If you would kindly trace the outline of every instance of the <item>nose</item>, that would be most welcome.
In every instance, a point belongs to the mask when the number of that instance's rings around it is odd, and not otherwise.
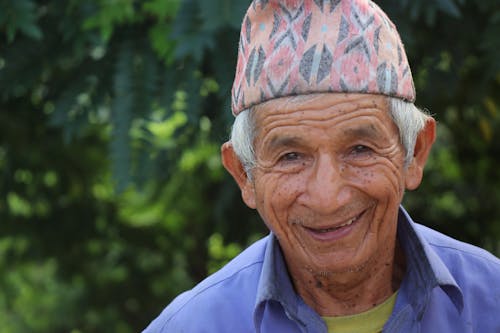
[[[337,162],[330,154],[322,154],[316,161],[309,176],[306,181],[304,193],[300,196],[300,203],[305,205],[320,214],[330,214],[349,203],[352,193],[345,179],[345,166],[341,163]]]

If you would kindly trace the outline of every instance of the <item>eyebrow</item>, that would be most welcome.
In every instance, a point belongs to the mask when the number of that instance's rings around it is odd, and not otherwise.
[[[347,128],[342,130],[342,136],[347,140],[351,140],[363,138],[368,140],[375,141],[381,140],[385,137],[383,133],[373,124],[366,124]],[[307,145],[307,141],[305,138],[299,137],[292,135],[277,135],[272,138],[267,145],[267,149],[272,150],[279,149],[285,147],[303,147]]]
[[[365,138],[373,140],[379,140],[383,139],[384,135],[372,124],[349,128],[348,128],[344,130],[344,135],[348,138]]]
[[[267,147],[271,150],[284,147],[291,147],[302,146],[305,144],[303,139],[295,136],[290,136],[287,135],[283,136],[276,136],[271,139]]]

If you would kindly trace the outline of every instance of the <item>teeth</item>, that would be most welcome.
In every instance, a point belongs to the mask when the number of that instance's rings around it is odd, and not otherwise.
[[[343,224],[338,227],[342,227],[347,226],[353,223],[357,218],[356,217],[349,220],[349,221],[344,224]]]
[[[357,217],[354,217],[345,223],[339,226],[330,228],[317,230],[317,232],[322,233],[324,233],[336,230],[342,227],[345,227],[350,225],[357,220]]]

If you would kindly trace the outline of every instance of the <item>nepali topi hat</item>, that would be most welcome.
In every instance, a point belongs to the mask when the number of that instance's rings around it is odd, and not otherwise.
[[[271,99],[287,96],[324,92],[365,93],[381,94],[399,98],[411,102],[415,101],[415,90],[411,72],[402,42],[395,26],[381,9],[374,2],[367,0],[253,0],[243,20],[238,51],[237,68],[232,90],[232,111],[235,116],[243,110]]]

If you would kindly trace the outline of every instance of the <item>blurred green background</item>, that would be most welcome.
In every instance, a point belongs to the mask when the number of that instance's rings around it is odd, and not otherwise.
[[[230,89],[234,72],[240,23],[249,0],[70,0],[66,1],[0,0],[0,333],[37,332],[138,332],[148,324],[175,295],[201,280],[266,232],[257,215],[241,203],[239,192],[221,166],[218,147],[226,140],[233,117],[230,112]],[[417,88],[417,105],[428,108],[439,121],[439,136],[420,189],[406,195],[405,204],[415,219],[453,236],[500,254],[500,11],[497,0],[386,0],[377,2],[396,23],[406,46]]]

